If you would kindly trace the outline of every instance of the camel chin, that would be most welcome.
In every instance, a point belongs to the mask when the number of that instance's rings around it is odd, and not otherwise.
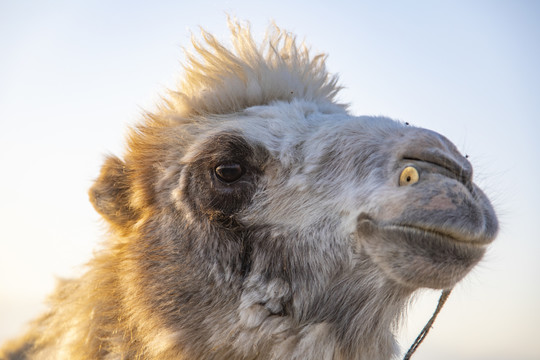
[[[466,275],[482,258],[487,248],[486,244],[481,244],[460,240],[433,230],[401,225],[378,225],[371,220],[363,219],[358,222],[358,234],[365,246],[367,253],[371,258],[389,277],[405,287],[414,288],[450,289]]]

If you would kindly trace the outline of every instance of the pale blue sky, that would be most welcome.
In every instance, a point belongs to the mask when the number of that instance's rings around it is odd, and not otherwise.
[[[42,299],[53,287],[55,277],[77,274],[102,236],[104,227],[88,202],[86,193],[97,173],[105,153],[121,154],[126,126],[139,120],[142,109],[151,109],[160,93],[173,86],[181,71],[182,46],[189,48],[190,35],[201,25],[227,43],[226,13],[251,22],[255,37],[260,40],[271,20],[305,40],[314,50],[329,53],[328,70],[339,74],[344,88],[340,100],[351,103],[352,113],[386,115],[443,133],[471,158],[478,182],[493,200],[501,219],[501,234],[480,266],[457,287],[428,338],[415,355],[415,359],[540,360],[540,236],[536,233],[540,218],[540,2],[534,1],[300,1],[248,1],[152,1],[0,1],[0,12],[0,204],[0,341],[19,332],[25,322],[43,310]],[[419,297],[399,338],[407,348],[436,305],[436,293],[429,292]]]

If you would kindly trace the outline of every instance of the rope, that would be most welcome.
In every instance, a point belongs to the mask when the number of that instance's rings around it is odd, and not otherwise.
[[[409,360],[419,346],[425,338],[430,330],[437,316],[441,310],[444,304],[448,298],[452,290],[451,288],[443,290],[439,299],[437,307],[435,311],[416,339],[407,352],[402,360]]]

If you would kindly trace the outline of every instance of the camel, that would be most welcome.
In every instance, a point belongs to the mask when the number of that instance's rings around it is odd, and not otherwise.
[[[0,359],[390,359],[400,353],[393,332],[415,290],[423,288],[450,290],[482,259],[488,245],[495,239],[498,229],[497,217],[486,195],[474,184],[471,164],[446,137],[432,131],[383,117],[355,116],[336,97],[340,90],[337,77],[327,73],[324,54],[312,55],[307,47],[298,45],[293,35],[275,26],[259,46],[253,39],[249,27],[230,20],[232,49],[220,44],[213,35],[203,31],[201,40],[193,40],[193,51],[186,55],[184,75],[176,90],[167,93],[157,111],[145,113],[141,122],[130,129],[124,156],[108,156],[88,196],[108,225],[108,235],[80,278],[61,281],[49,300],[49,310],[31,324],[27,334],[6,344],[0,352]]]

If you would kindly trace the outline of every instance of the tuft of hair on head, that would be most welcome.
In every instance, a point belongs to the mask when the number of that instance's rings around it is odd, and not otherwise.
[[[212,114],[225,114],[237,112],[248,107],[269,104],[274,101],[290,101],[297,99],[335,105],[335,98],[341,88],[338,84],[338,77],[327,72],[325,61],[327,56],[323,54],[310,55],[309,48],[303,43],[297,45],[295,36],[273,24],[269,28],[263,41],[259,46],[254,41],[249,23],[243,24],[229,18],[228,23],[232,38],[232,49],[228,49],[211,34],[202,29],[202,41],[192,37],[193,51],[185,51],[186,60],[183,65],[184,75],[176,90],[171,92],[165,103],[170,112],[183,117],[188,117]],[[336,105],[346,108],[345,103]]]

